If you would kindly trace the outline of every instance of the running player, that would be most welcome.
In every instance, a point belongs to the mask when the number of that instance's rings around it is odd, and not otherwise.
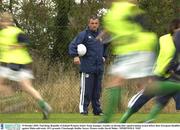
[[[148,31],[146,27],[146,23],[144,21],[144,15],[145,15],[144,11],[139,8],[131,1],[114,1],[110,10],[104,18],[104,26],[107,32],[111,33],[112,37],[120,37],[115,39],[112,43],[113,49],[113,54],[116,55],[116,58],[113,65],[111,66],[109,71],[108,80],[106,84],[106,89],[108,94],[107,105],[104,112],[104,115],[100,122],[109,122],[117,106],[120,96],[121,92],[121,88],[124,86],[124,82],[130,79],[143,78],[145,80],[149,80],[149,77],[153,75],[152,70],[154,65],[155,57],[155,51],[157,43],[157,35],[153,32]]]
[[[34,78],[31,70],[32,59],[29,54],[26,47],[29,43],[29,40],[23,31],[19,28],[14,26],[13,18],[11,14],[6,12],[0,14],[0,28],[1,26],[0,35],[0,88],[3,88],[3,83],[4,79],[8,79],[10,80],[17,81],[20,85],[22,89],[23,90],[32,96],[37,100],[38,104],[42,110],[44,118],[44,119],[48,119],[48,116],[52,109],[44,100],[37,90],[36,91],[32,85],[31,79],[33,79]]]
[[[155,75],[157,76],[158,80],[164,81],[167,80],[174,82],[179,82],[180,79],[176,76],[176,73],[180,71],[177,68],[178,64],[178,57],[177,57],[180,52],[180,41],[177,39],[179,38],[178,35],[180,32],[180,31],[177,30],[180,28],[180,19],[174,19],[170,24],[169,29],[169,33],[160,37],[159,44],[160,42],[160,47],[159,56],[158,56],[156,65],[155,70]],[[141,107],[154,97],[154,95],[148,95],[144,94],[144,90],[142,90],[133,96],[129,102],[128,106],[128,110],[125,113],[120,120],[121,123],[125,123],[132,115],[141,109]],[[175,100],[176,104],[176,109],[179,110],[180,110],[180,92],[171,92],[173,93],[157,96],[156,99],[156,104],[152,110],[151,111],[147,119],[146,118],[146,122],[150,122],[153,121],[158,114],[168,103],[171,98],[173,98]]]

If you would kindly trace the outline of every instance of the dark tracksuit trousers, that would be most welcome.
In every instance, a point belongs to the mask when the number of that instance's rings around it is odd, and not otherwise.
[[[139,111],[142,107],[143,106],[150,100],[155,97],[155,96],[151,95],[147,96],[146,94],[145,96],[142,89],[140,92],[133,96],[129,102],[128,107],[128,108],[132,108],[133,110],[133,112],[135,112]],[[176,92],[166,95],[156,96],[156,102],[159,104],[163,105],[161,106],[166,106],[168,102],[169,102],[171,98],[173,98],[176,104],[176,110],[180,110],[180,92]]]
[[[101,91],[101,87],[103,72],[98,72],[100,73],[81,73],[81,77],[80,94],[80,102],[79,107],[80,113],[88,113],[88,107],[91,101],[92,105],[93,111],[94,114],[98,114],[102,112],[101,108],[100,107],[100,103],[99,99],[100,101]]]

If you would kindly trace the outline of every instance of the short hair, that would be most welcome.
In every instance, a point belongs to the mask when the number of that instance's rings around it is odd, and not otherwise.
[[[169,31],[170,34],[173,34],[175,32],[173,31],[179,28],[180,28],[180,19],[179,18],[175,18],[177,19],[174,19],[170,22],[168,31]]]
[[[98,19],[99,21],[99,17],[95,15],[93,15],[89,17],[88,21],[92,20],[91,19],[95,20]]]
[[[13,22],[13,17],[11,13],[7,12],[4,12],[0,13],[0,21],[3,22],[4,21],[9,22]]]

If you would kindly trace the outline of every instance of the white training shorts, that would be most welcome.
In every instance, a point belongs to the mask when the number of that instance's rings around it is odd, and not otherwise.
[[[11,69],[5,66],[0,66],[0,77],[10,79],[8,80],[19,81],[26,79],[33,79],[34,77],[31,70],[27,69],[21,69],[17,71]]]
[[[109,74],[122,77],[126,79],[143,78],[143,77],[152,76],[153,74],[154,65],[155,61],[155,54],[152,52],[133,52],[135,53],[130,53],[125,55],[119,56],[116,57],[114,62],[111,66],[110,65]]]

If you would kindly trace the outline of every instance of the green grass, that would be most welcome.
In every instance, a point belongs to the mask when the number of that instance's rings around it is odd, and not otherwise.
[[[99,119],[100,121],[100,116],[95,116],[92,114],[87,115],[89,116],[84,116],[77,113],[52,113],[49,120],[42,120],[42,116],[41,113],[18,113],[14,114],[0,114],[0,123],[96,123]],[[157,119],[156,122],[159,123],[180,123],[180,117],[178,113],[173,113],[175,114],[160,114]],[[139,122],[143,120],[147,117],[147,114],[135,114],[129,119],[129,123],[134,123]],[[118,114],[114,116],[114,117],[112,120],[113,123],[118,123],[119,117],[122,115]]]

